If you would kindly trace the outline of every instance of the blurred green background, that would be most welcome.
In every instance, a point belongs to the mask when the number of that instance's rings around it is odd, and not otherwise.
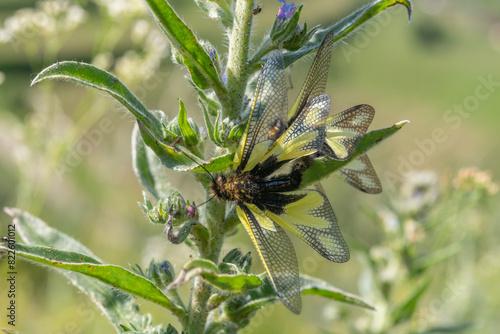
[[[13,206],[28,211],[85,244],[104,261],[126,266],[137,263],[145,267],[151,258],[171,260],[179,268],[189,256],[187,247],[167,245],[161,226],[150,225],[135,202],[142,201],[141,188],[131,169],[130,136],[134,119],[107,96],[65,82],[45,82],[30,89],[30,82],[42,69],[59,60],[77,60],[92,62],[113,72],[151,109],[162,109],[172,119],[178,111],[178,98],[186,104],[188,115],[203,123],[195,95],[184,78],[184,71],[169,61],[169,47],[142,1],[57,1],[1,0],[0,10],[0,207]],[[332,96],[332,114],[362,103],[371,104],[378,111],[370,129],[389,126],[401,120],[412,121],[393,138],[369,154],[385,189],[383,194],[375,196],[360,193],[332,177],[324,185],[347,241],[371,245],[377,241],[376,227],[365,212],[383,205],[405,172],[411,169],[436,171],[440,175],[452,173],[463,167],[473,166],[492,172],[495,181],[500,173],[500,111],[500,3],[496,0],[417,0],[410,25],[404,8],[393,8],[378,17],[334,51],[327,91]],[[109,333],[112,328],[93,305],[60,275],[18,259],[18,325],[15,329],[25,333]],[[306,295],[302,314],[294,317],[281,304],[262,312],[251,322],[248,333],[330,333],[348,333],[346,325],[337,323],[335,303]],[[434,320],[446,319],[456,303],[470,303],[485,316],[479,319],[480,326],[471,332],[495,333],[500,322],[494,315],[500,305],[500,263],[499,259],[487,263],[486,273],[470,272],[472,285],[482,286],[475,295],[460,296],[455,302],[443,304],[433,315]],[[319,276],[343,290],[357,293],[361,264],[355,257],[347,264],[334,264],[324,260],[309,261],[315,252],[294,239],[302,272]],[[210,41],[224,59],[227,44],[219,25],[204,16],[190,0],[171,0],[172,5],[199,37]],[[362,5],[365,1],[323,1],[305,0],[301,19],[311,25],[328,25]],[[274,20],[279,5],[277,1],[261,0],[262,12],[256,18],[252,44],[256,47]],[[173,173],[171,183],[182,190],[185,198],[202,202],[203,196],[194,179]],[[289,90],[289,101],[293,100],[310,66],[311,58],[292,67],[290,76],[294,89]],[[225,251],[237,246],[248,252],[253,248],[247,235],[241,232],[229,239]],[[137,300],[144,310],[153,313],[156,323],[174,321],[171,315],[153,305]],[[0,282],[0,309],[5,310],[7,286]],[[437,289],[421,302],[430,306],[442,291]],[[487,216],[491,226],[499,221],[498,209]],[[1,232],[4,236],[9,217],[1,212]],[[483,236],[494,240],[500,236],[493,227]],[[8,325],[1,310],[0,328]],[[255,270],[263,270],[255,258]],[[349,307],[354,314],[365,312]],[[487,249],[491,256],[499,249]],[[1,264],[2,278],[7,269]]]

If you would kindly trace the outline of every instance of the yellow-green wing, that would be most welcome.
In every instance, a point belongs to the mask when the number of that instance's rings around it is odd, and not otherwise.
[[[319,48],[310,70],[302,88],[294,104],[288,113],[288,121],[289,123],[293,122],[305,105],[316,96],[324,94],[326,86],[333,47],[333,40],[334,34],[331,32],[327,34]]]
[[[316,97],[307,103],[295,120],[281,137],[277,140],[269,151],[262,160],[262,164],[268,159],[278,162],[291,160],[300,157],[312,154],[320,150],[323,146],[326,134],[325,126],[330,107],[330,97],[325,94]]]
[[[278,296],[285,306],[293,312],[297,314],[301,313],[301,304],[299,271],[295,251],[292,244],[288,237],[282,228],[273,222],[273,230],[262,227],[256,217],[265,215],[255,205],[247,204],[240,204],[237,207],[237,213],[246,230],[251,238],[263,263],[273,288]],[[269,221],[263,224],[268,225]]]
[[[252,169],[268,151],[269,147],[279,136],[286,128],[286,111],[287,107],[286,88],[286,79],[284,71],[284,65],[283,56],[279,50],[271,55],[262,70],[257,84],[254,99],[252,103],[250,115],[246,130],[237,149],[233,163],[233,169],[238,169],[241,171],[247,171]]]
[[[382,192],[382,185],[367,155],[363,154],[350,161],[346,166],[334,173],[336,175],[352,186],[366,193],[375,194]]]
[[[264,212],[268,217],[282,227],[290,231],[302,239],[320,254],[327,259],[334,262],[342,263],[348,261],[350,257],[348,247],[337,224],[335,215],[331,206],[326,196],[320,192],[315,190],[306,189],[305,190],[289,192],[281,194],[291,197],[288,203],[284,208],[284,212],[280,214],[275,214],[269,211]]]
[[[374,108],[365,104],[353,107],[338,114],[333,116],[327,120],[326,132],[326,143],[329,145],[323,150],[327,156],[337,160],[346,160],[350,157],[357,147],[373,119],[375,111]]]

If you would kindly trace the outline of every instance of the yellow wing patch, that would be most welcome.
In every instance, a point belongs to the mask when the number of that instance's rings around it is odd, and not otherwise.
[[[312,154],[320,150],[323,145],[325,139],[325,135],[326,118],[329,112],[330,106],[330,99],[328,95],[320,95],[309,102],[297,118],[283,134],[277,140],[266,155],[262,158],[262,162],[272,156],[276,157],[277,161],[285,161]]]
[[[326,133],[326,143],[331,150],[326,150],[328,155],[332,158],[338,160],[346,160],[350,157],[357,147],[373,119],[375,111],[370,105],[358,105],[333,116],[327,120]]]
[[[289,204],[284,207],[284,213],[277,215],[266,210],[265,214],[279,225],[295,234],[303,240],[324,257],[331,261],[340,263],[348,261],[350,257],[348,247],[343,237],[337,224],[333,210],[326,196],[315,190],[304,190],[300,191],[287,192],[286,194],[294,197],[303,197],[298,200]]]
[[[237,207],[237,214],[251,238],[263,263],[271,283],[278,296],[285,306],[293,312],[299,314],[302,306],[300,292],[300,282],[298,265],[294,248],[284,230],[279,226],[273,223],[274,227],[274,231],[261,228],[260,222],[256,218],[264,213],[257,213],[259,209],[255,207],[251,209],[245,204]]]
[[[336,172],[335,174],[350,185],[366,193],[375,194],[382,192],[382,185],[367,155],[363,154],[354,159],[345,166]]]
[[[276,232],[275,225],[272,220],[268,217],[256,206],[252,204],[248,203],[245,203],[246,207],[252,212],[259,225],[265,229],[271,231]]]

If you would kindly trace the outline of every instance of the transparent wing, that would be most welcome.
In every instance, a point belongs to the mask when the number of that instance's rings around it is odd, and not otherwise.
[[[286,161],[314,153],[322,149],[326,134],[325,126],[330,107],[330,99],[328,95],[324,94],[314,98],[306,104],[304,108],[295,120],[281,137],[276,141],[274,145],[264,157],[262,160],[263,165],[267,161],[279,162]]]
[[[331,206],[325,195],[317,190],[305,190],[297,191],[280,194],[290,197],[282,213],[276,214],[269,211],[264,212],[267,216],[282,227],[287,229],[302,239],[320,254],[327,259],[334,262],[342,263],[348,261],[350,257],[348,247],[337,224],[335,215]]]
[[[375,194],[382,192],[382,185],[367,155],[363,154],[354,159],[347,165],[336,172],[335,174],[350,185],[366,193]]]
[[[345,160],[350,157],[357,147],[373,119],[375,111],[373,107],[366,105],[358,105],[333,116],[327,120],[326,132],[326,142],[329,146],[324,149],[325,154],[334,159],[339,160]]]
[[[240,204],[237,208],[237,213],[245,228],[252,240],[263,263],[275,292],[286,307],[296,314],[300,314],[301,308],[300,283],[298,265],[294,248],[288,237],[282,228],[273,222],[274,230],[263,228],[256,217],[265,215],[256,206],[249,204]],[[264,225],[268,225],[267,221]]]
[[[307,77],[301,90],[294,104],[288,113],[288,123],[292,123],[306,104],[316,96],[324,94],[325,91],[333,46],[333,39],[334,35],[331,31],[325,37],[317,53]]]
[[[246,130],[241,140],[233,162],[233,169],[238,169],[244,171],[251,170],[268,150],[269,146],[281,135],[286,128],[286,111],[287,107],[286,88],[286,79],[284,71],[284,63],[281,51],[276,51],[268,60],[262,70],[257,84],[254,99],[252,103],[250,115]]]

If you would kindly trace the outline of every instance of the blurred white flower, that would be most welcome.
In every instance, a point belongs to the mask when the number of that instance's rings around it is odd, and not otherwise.
[[[146,13],[146,9],[145,2],[140,0],[94,0],[94,2],[102,8],[104,8],[108,14],[112,19],[121,21],[121,20],[133,17],[140,16]]]
[[[15,40],[19,40],[27,41],[37,37],[52,37],[65,32],[73,30],[86,20],[87,14],[83,8],[66,0],[47,0],[38,2],[35,8],[23,8],[18,10],[11,16],[5,19],[3,26],[0,30],[0,42],[11,42]]]
[[[413,171],[404,175],[404,180],[399,189],[399,196],[396,197],[394,201],[394,205],[399,212],[411,215],[416,215],[422,213],[424,213],[427,208],[435,203],[441,192],[438,175],[434,172],[430,171]]]
[[[383,225],[384,229],[388,232],[396,233],[400,228],[400,223],[398,218],[395,213],[387,209],[382,209],[377,212],[377,213]]]
[[[131,35],[131,40],[135,43],[139,44],[143,42],[147,37],[150,32],[151,28],[149,22],[143,19],[140,19],[135,22],[132,28]]]

